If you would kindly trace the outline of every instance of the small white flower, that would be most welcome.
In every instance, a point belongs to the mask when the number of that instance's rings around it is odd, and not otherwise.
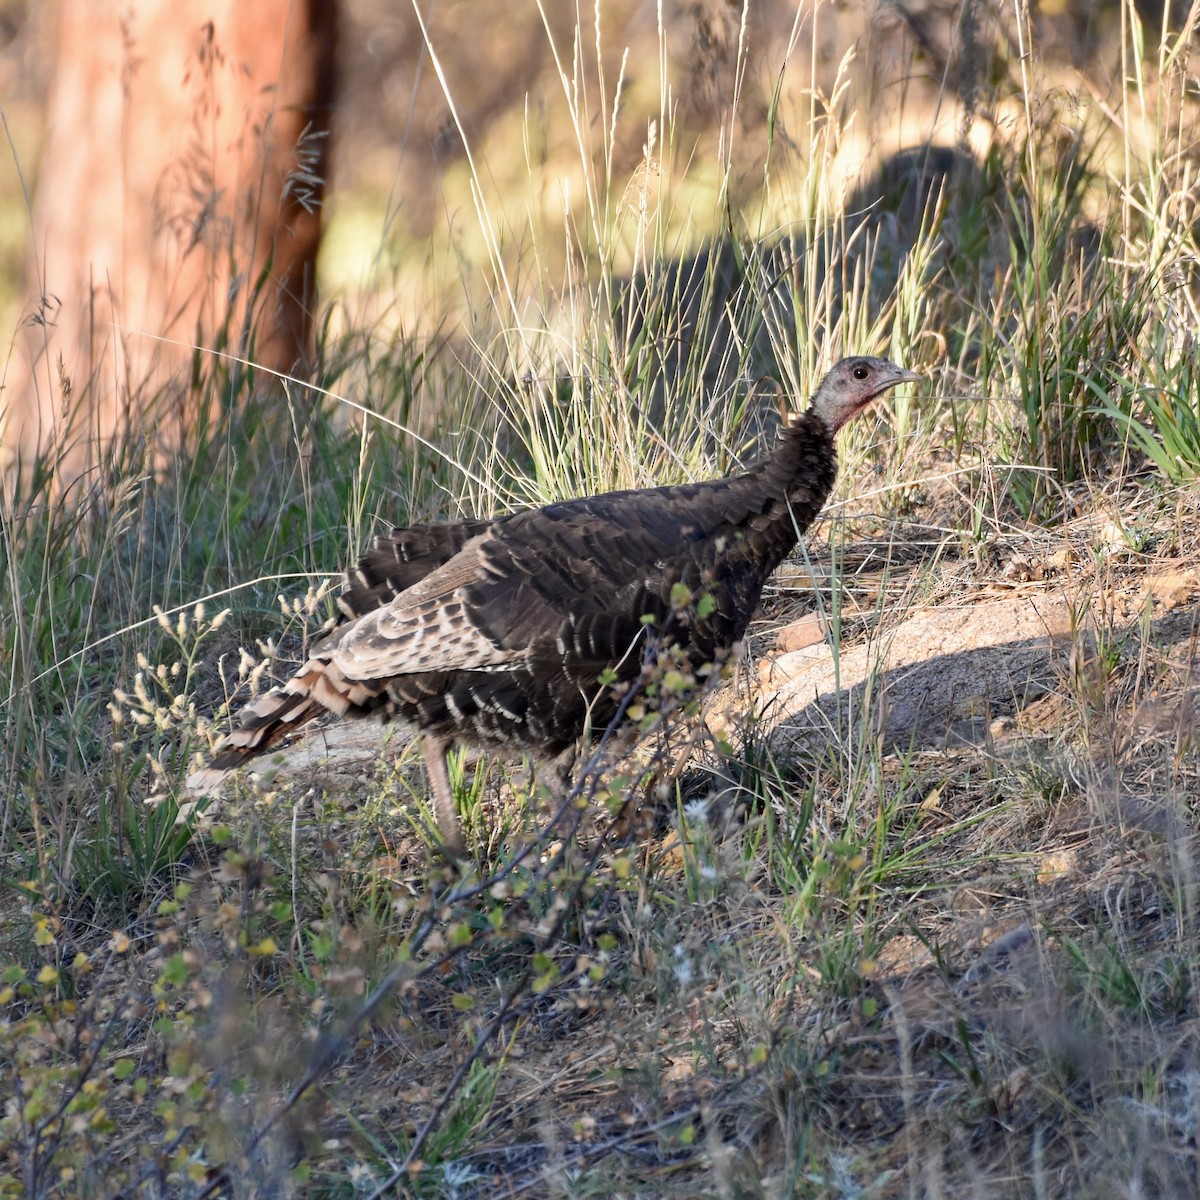
[[[685,955],[685,951],[682,945],[677,944],[674,948],[675,962],[673,966],[673,973],[678,983],[682,986],[689,986],[694,981],[694,971],[691,962]]]

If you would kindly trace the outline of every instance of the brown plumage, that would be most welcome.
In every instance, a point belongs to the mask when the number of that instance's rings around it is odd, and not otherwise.
[[[822,508],[836,477],[835,433],[883,391],[919,377],[882,358],[844,358],[825,376],[807,412],[792,417],[775,450],[744,471],[712,481],[591,496],[489,519],[455,521],[392,531],[349,572],[340,621],[291,680],[244,709],[238,726],[218,744],[208,768],[192,778],[196,786],[209,787],[226,771],[272,748],[308,721],[326,711],[342,716],[375,713],[408,721],[420,728],[438,825],[450,851],[462,854],[463,842],[446,771],[445,748],[451,740],[526,750],[546,759],[567,752],[588,729],[603,731],[619,711],[621,691],[665,645],[676,647],[694,671],[724,660],[745,632],[766,580]]]

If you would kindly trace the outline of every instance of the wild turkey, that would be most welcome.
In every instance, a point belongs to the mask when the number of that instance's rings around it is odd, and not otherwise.
[[[717,480],[585,497],[494,518],[454,521],[392,531],[349,572],[339,622],[290,681],[242,710],[240,724],[218,744],[208,767],[192,778],[197,787],[211,787],[225,772],[264,752],[322,713],[398,717],[420,728],[435,813],[447,849],[461,856],[464,846],[445,764],[446,745],[453,740],[528,751],[546,760],[570,751],[587,729],[601,733],[621,711],[621,693],[667,647],[675,660],[696,673],[724,660],[745,632],[766,580],[822,508],[836,477],[835,433],[885,390],[920,377],[878,357],[852,357],[841,360],[824,378],[805,414],[792,416],[775,450],[744,471]]]

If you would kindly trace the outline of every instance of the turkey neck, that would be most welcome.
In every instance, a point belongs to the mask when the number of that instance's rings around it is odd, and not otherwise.
[[[765,567],[764,576],[772,572],[792,549],[824,505],[836,479],[837,464],[834,438],[823,421],[810,411],[792,419],[782,432],[777,448],[741,473],[725,481],[727,509],[724,515],[728,524],[746,533],[754,559]]]

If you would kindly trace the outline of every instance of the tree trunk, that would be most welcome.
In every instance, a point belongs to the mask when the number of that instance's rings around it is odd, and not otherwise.
[[[86,0],[57,0],[46,14],[56,55],[33,217],[29,278],[31,302],[0,402],[0,463],[27,471],[37,455],[47,455],[63,489],[93,474],[108,448],[131,431],[145,431],[157,456],[169,451],[201,414],[190,371],[195,349],[222,348],[280,372],[304,371],[309,359],[315,276],[335,77],[337,0],[131,0],[118,6]]]

